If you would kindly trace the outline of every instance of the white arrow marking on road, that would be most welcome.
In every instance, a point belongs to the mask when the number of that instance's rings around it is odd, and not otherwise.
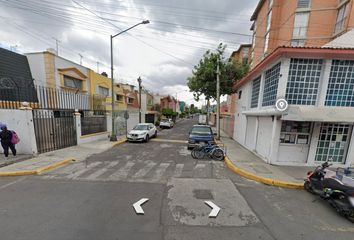
[[[210,201],[205,201],[205,202],[208,206],[212,208],[212,210],[209,215],[210,218],[216,218],[220,210],[220,208],[212,202]]]
[[[141,214],[144,215],[144,212],[141,206],[142,205],[150,199],[147,198],[143,198],[141,199],[135,203],[133,205],[134,209],[137,214]]]

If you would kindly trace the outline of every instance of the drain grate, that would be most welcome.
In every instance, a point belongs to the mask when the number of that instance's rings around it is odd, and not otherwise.
[[[211,190],[207,189],[195,189],[194,191],[193,189],[193,194],[196,199],[211,200],[213,200],[214,199],[212,194]]]

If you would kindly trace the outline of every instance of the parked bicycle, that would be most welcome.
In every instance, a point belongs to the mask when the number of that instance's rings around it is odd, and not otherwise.
[[[207,157],[220,161],[224,160],[224,158],[225,154],[223,149],[222,149],[217,145],[212,144],[208,143],[208,144],[196,146],[191,152],[191,156],[196,159],[201,159]]]

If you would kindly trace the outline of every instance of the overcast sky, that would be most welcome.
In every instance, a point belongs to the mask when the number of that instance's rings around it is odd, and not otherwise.
[[[141,76],[144,85],[148,90],[165,94],[177,95],[178,99],[200,106],[203,102],[194,102],[192,93],[188,92],[187,78],[206,50],[215,49],[220,42],[228,45],[226,56],[230,55],[232,51],[236,50],[239,44],[251,42],[250,17],[259,0],[120,0],[14,0],[0,0],[0,47],[15,49],[19,53],[42,51],[48,48],[55,48],[57,42],[53,39],[59,40],[59,55],[80,64],[80,53],[83,57],[82,61],[83,65],[97,71],[110,73],[110,36],[146,19],[150,20],[150,24],[139,26],[119,36],[114,39],[114,64],[116,81],[129,83],[136,85],[137,76]]]

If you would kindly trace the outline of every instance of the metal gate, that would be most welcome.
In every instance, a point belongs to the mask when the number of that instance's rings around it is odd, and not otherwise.
[[[76,145],[77,144],[76,135],[76,129],[75,124],[74,111],[70,110],[55,110],[37,109],[33,109],[33,118],[35,134],[38,152],[41,153],[52,151]]]

